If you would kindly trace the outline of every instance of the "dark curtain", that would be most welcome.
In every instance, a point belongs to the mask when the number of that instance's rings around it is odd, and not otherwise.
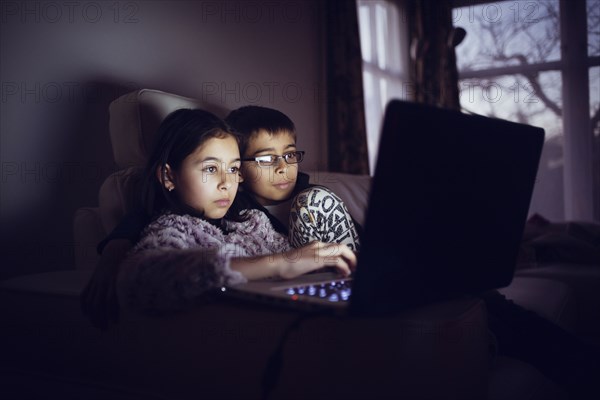
[[[451,2],[442,0],[409,0],[407,6],[408,20],[410,24],[412,79],[415,86],[415,101],[432,105],[454,109],[460,109],[458,83],[458,74],[456,64],[455,47],[464,37],[464,29],[454,29],[452,25],[452,9]]]
[[[341,172],[357,174],[369,174],[366,128],[363,95],[362,72],[362,58],[361,54],[356,1],[350,0],[338,1],[334,0],[327,0],[325,6],[327,87],[328,105],[328,170],[335,172]]]

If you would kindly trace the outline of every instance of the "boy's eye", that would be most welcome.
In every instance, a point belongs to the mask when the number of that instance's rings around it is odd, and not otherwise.
[[[266,155],[262,156],[259,156],[254,159],[260,163],[264,163],[266,165],[270,165],[274,163],[275,163],[278,158],[276,155]]]
[[[285,153],[283,156],[284,159],[289,162],[295,162],[297,159],[297,152],[288,152],[290,153]]]

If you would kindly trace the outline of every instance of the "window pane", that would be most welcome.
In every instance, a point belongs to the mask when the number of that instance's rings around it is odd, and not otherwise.
[[[560,40],[558,0],[539,0],[537,1],[518,1],[490,3],[474,6],[470,6],[454,9],[453,14],[454,25],[464,28],[467,32],[465,40],[456,48],[457,54],[457,62],[459,70],[478,70],[499,67],[525,65],[560,60]]]
[[[379,101],[379,95],[377,90],[378,86],[375,81],[376,79],[372,73],[363,69],[363,79],[366,121],[367,139],[367,145],[369,157],[369,163],[371,172],[374,168],[374,162],[378,148],[377,145],[379,128],[382,110]]]
[[[376,35],[377,41],[377,52],[378,64],[379,68],[383,69],[387,69],[387,64],[386,55],[387,51],[386,47],[388,44],[386,39],[388,30],[387,22],[388,18],[387,13],[387,7],[382,4],[376,4],[375,10],[376,20],[376,25],[377,31]]]
[[[599,115],[600,111],[600,67],[593,67],[589,69],[589,81],[590,103],[590,117],[595,123],[594,130],[595,128],[595,135],[600,135]]]
[[[367,109],[367,113],[372,112],[378,110],[371,108],[378,103],[377,94],[375,91],[376,90],[374,82],[374,78],[372,73],[368,71],[363,69],[363,85],[365,105],[366,109]]]
[[[379,79],[380,100],[380,104],[382,105],[382,109],[384,108],[388,101],[389,96],[388,93],[389,93],[388,88],[388,80],[383,77]]]
[[[367,62],[372,62],[371,32],[370,15],[370,11],[369,6],[365,5],[359,5],[359,27],[362,59]]]
[[[562,103],[561,98],[562,82],[560,72],[556,71],[549,71],[530,76],[516,75],[493,77],[475,80],[464,80],[460,82],[460,99],[461,105],[465,110],[484,115],[542,127],[546,133],[546,138],[530,208],[530,213],[536,212],[552,220],[564,220],[563,179],[563,147],[562,124]]]
[[[596,0],[587,0],[587,11],[588,33],[588,55],[593,56],[600,56],[600,1]]]
[[[561,81],[561,74],[557,71],[547,71],[527,77],[520,75],[503,76],[460,81],[460,101],[463,108],[471,112],[544,127],[546,131],[546,139],[560,134],[562,130],[560,119],[562,114]],[[541,88],[536,91],[537,87]]]

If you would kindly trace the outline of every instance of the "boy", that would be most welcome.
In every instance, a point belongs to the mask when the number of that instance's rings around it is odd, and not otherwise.
[[[356,252],[359,248],[359,226],[355,223],[341,199],[326,187],[308,184],[309,176],[298,171],[298,164],[303,160],[304,152],[297,149],[295,124],[283,113],[274,109],[258,106],[245,106],[231,112],[224,120],[240,135],[240,153],[242,157],[241,173],[244,178],[239,196],[244,208],[259,209],[267,214],[276,230],[288,234],[291,245],[299,247],[313,241],[335,242],[346,245]]]

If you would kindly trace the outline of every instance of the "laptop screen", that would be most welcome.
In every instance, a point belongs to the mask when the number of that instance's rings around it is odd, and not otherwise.
[[[382,129],[378,156],[350,306],[351,311],[361,313],[385,313],[469,293],[507,286],[511,281],[531,198],[544,139],[544,129],[527,125],[392,99],[387,106]]]

